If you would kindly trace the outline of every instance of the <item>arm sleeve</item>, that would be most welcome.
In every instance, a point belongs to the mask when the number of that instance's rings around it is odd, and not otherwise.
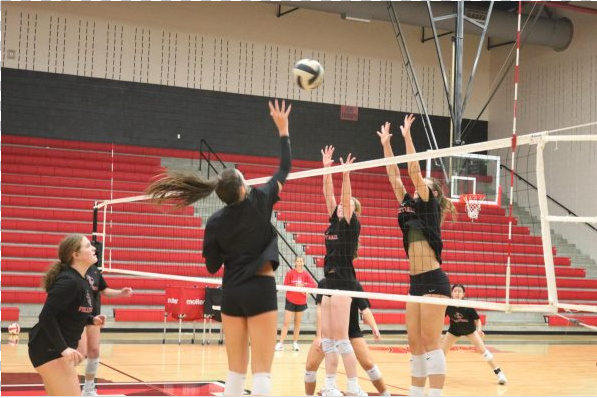
[[[359,298],[353,298],[353,300],[355,300],[357,306],[360,311],[362,311],[370,307],[369,301],[367,299]]]
[[[217,240],[216,228],[212,224],[208,222],[206,226],[204,237],[203,248],[203,257],[205,258],[207,270],[212,274],[215,274],[221,268],[223,261],[218,245]]]
[[[317,284],[313,278],[310,274],[307,274],[306,279],[306,283],[307,287],[313,288],[317,287]]]
[[[280,137],[281,149],[280,164],[278,169],[272,178],[284,185],[287,176],[290,171],[291,167],[291,155],[290,140],[288,136]]]
[[[39,321],[40,325],[46,333],[52,344],[57,350],[60,353],[68,347],[65,341],[58,322],[58,315],[62,312],[66,310],[73,299],[77,290],[77,286],[74,280],[67,278],[57,278],[49,291],[44,305],[39,316]]]

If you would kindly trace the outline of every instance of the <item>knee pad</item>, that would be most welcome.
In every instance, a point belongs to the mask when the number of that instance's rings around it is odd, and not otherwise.
[[[382,378],[382,374],[377,365],[374,365],[372,368],[366,371],[371,381],[376,381],[381,379]]]
[[[445,357],[444,353],[442,349],[438,349],[426,353],[427,369],[427,375],[431,375],[446,374],[446,364]]]
[[[85,373],[88,374],[96,374],[99,364],[99,358],[87,358],[87,361],[85,369]]]
[[[347,355],[355,352],[354,351],[353,348],[349,340],[336,340],[335,343],[336,348],[337,352],[341,355]]]
[[[305,371],[305,375],[304,380],[305,383],[312,383],[316,382],[317,371]]]
[[[337,352],[336,346],[334,340],[327,338],[323,338],[321,341],[321,347],[324,354],[329,354]]]
[[[427,377],[427,365],[425,353],[420,355],[412,355],[410,360],[411,370],[411,377]]]
[[[232,371],[228,371],[227,379],[225,384],[224,395],[229,396],[242,396],[243,392],[246,375]]]
[[[252,395],[266,396],[270,395],[271,389],[271,380],[270,373],[254,373],[253,376],[253,384]]]
[[[493,355],[489,350],[485,350],[483,354],[482,353],[483,358],[487,361],[491,361],[493,359]]]

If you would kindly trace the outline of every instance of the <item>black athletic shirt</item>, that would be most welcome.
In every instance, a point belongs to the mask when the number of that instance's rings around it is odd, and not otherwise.
[[[48,292],[46,300],[39,316],[39,322],[29,331],[29,344],[40,344],[50,349],[55,349],[59,354],[68,347],[76,348],[86,324],[93,324],[93,302],[91,288],[87,280],[74,269],[69,267],[59,274]]]
[[[86,278],[92,290],[93,294],[93,315],[95,316],[101,314],[101,296],[100,292],[108,288],[108,286],[100,270],[97,266],[93,265],[88,269],[86,274]]]
[[[475,309],[471,308],[447,306],[445,313],[450,319],[450,324],[449,331],[453,331],[457,334],[462,335],[467,335],[473,333],[476,329],[475,320],[480,319],[478,314]]]
[[[363,311],[368,308],[370,308],[370,303],[368,299],[362,298],[352,298],[352,301],[350,309],[349,327],[349,331],[360,331],[360,325],[359,310]],[[317,288],[324,289],[326,288],[326,279],[324,278],[318,282]],[[355,291],[364,291],[362,286],[357,280],[355,288]],[[315,300],[316,304],[321,304],[322,298],[322,294],[317,294]]]
[[[408,239],[408,232],[410,228],[415,228],[422,231],[427,241],[433,250],[439,263],[442,264],[441,253],[443,246],[440,227],[441,223],[441,209],[438,201],[434,196],[432,191],[428,187],[429,193],[429,197],[427,203],[420,198],[414,199],[407,193],[405,195],[398,212],[398,220],[403,236],[403,243],[407,256],[409,244]]]
[[[255,275],[267,261],[271,262],[275,271],[279,264],[278,239],[274,228],[270,222],[274,205],[279,199],[279,190],[278,181],[283,184],[290,169],[291,158],[290,149],[290,142],[288,137],[281,137],[281,160],[280,167],[274,176],[263,186],[252,188],[245,199],[238,204],[228,205],[211,215],[206,224],[203,247],[203,256],[206,260],[207,269],[211,273],[215,273],[224,265],[223,287],[230,285],[238,285]]]
[[[356,275],[353,264],[353,260],[357,251],[361,227],[360,222],[356,214],[353,214],[349,224],[345,218],[339,219],[337,213],[337,207],[329,219],[330,224],[325,233],[325,240],[326,254],[324,260],[324,274],[327,275],[334,270],[339,280],[356,280]]]

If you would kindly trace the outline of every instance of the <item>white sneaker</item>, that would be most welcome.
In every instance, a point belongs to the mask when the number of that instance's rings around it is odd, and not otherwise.
[[[507,383],[507,379],[503,371],[502,371],[497,374],[498,382],[501,385],[505,385]]]
[[[300,349],[299,345],[295,340],[293,343],[293,350],[295,351],[299,351]]]
[[[344,396],[344,395],[339,389],[334,387],[334,388],[325,389],[321,390],[321,395],[324,396],[335,397]]]
[[[360,386],[357,386],[357,389],[354,391],[347,391],[347,394],[345,395],[352,396],[368,396],[368,394],[362,390]]]
[[[83,387],[81,396],[99,396],[99,394],[97,394],[97,390],[95,389],[86,389],[84,388]]]
[[[275,347],[275,351],[283,351],[284,347],[282,343],[278,342]]]

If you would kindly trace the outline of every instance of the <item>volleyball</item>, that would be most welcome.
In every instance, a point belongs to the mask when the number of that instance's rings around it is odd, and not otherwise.
[[[13,323],[8,326],[8,331],[9,335],[19,335],[20,331],[20,325],[17,323]]]
[[[312,90],[320,86],[323,81],[324,69],[318,61],[311,59],[302,59],[296,63],[293,69],[293,74],[297,84],[301,89],[308,90]]]

